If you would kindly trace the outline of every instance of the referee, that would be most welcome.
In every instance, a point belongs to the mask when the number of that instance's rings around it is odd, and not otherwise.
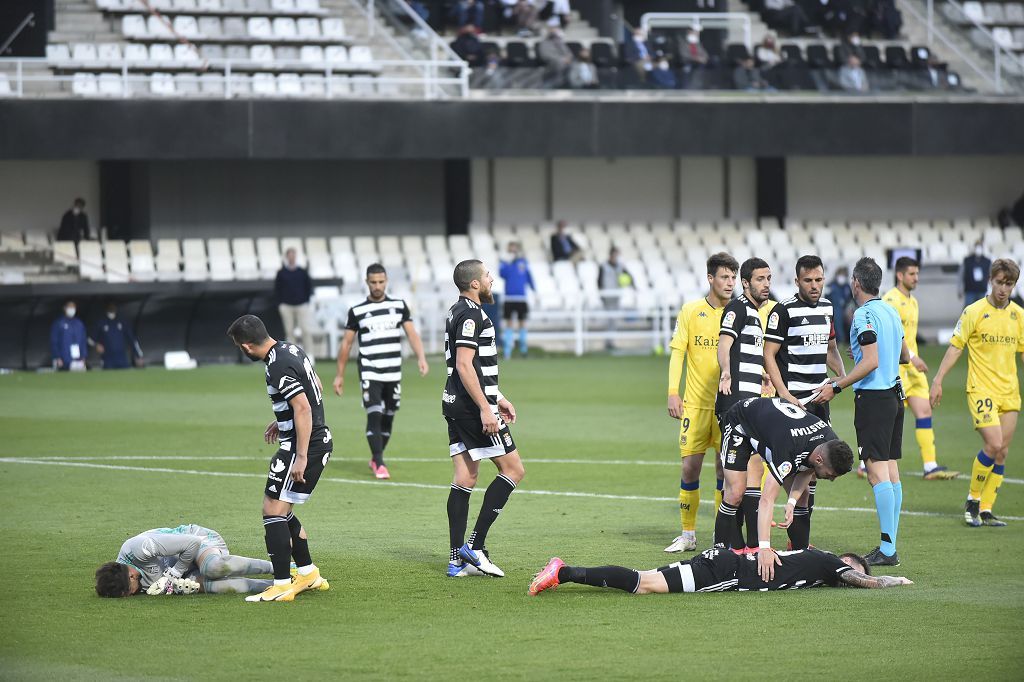
[[[873,259],[865,257],[858,261],[853,271],[851,287],[857,309],[851,326],[850,341],[855,365],[848,375],[824,383],[814,403],[828,402],[845,387],[852,385],[855,391],[854,418],[860,457],[866,463],[869,482],[872,486],[881,530],[880,545],[865,557],[870,565],[896,566],[900,564],[896,550],[896,543],[902,499],[902,488],[899,477],[898,463],[901,453],[904,412],[902,387],[899,376],[899,364],[909,362],[909,352],[903,338],[903,328],[897,312],[879,298],[882,270]]]

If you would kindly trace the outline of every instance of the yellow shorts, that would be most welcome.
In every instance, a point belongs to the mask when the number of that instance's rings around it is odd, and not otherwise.
[[[969,409],[976,429],[1000,425],[1000,416],[1005,413],[1012,412],[1019,412],[1021,405],[1021,395],[994,396],[988,393],[975,391],[967,393]]]
[[[705,454],[709,448],[719,449],[721,441],[721,435],[720,428],[713,409],[704,409],[684,408],[681,422],[679,442],[681,457]]]
[[[900,365],[900,377],[907,397],[915,397],[930,400],[929,387],[926,375],[909,365]]]

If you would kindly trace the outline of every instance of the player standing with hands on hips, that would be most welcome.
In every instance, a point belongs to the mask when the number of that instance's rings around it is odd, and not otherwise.
[[[851,326],[850,339],[855,365],[848,375],[823,383],[814,402],[821,403],[829,401],[841,390],[852,385],[855,391],[854,419],[860,456],[866,463],[868,478],[873,490],[880,527],[880,545],[864,557],[870,565],[897,566],[901,563],[895,550],[903,495],[898,466],[902,453],[902,439],[905,396],[900,378],[900,364],[910,362],[910,354],[905,342],[902,324],[898,312],[879,298],[882,270],[873,259],[865,257],[858,261],[853,271],[851,287],[857,308]]]

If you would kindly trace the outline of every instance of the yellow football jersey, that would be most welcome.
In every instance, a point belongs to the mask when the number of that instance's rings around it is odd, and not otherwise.
[[[984,392],[994,397],[1019,395],[1019,390],[1015,354],[1024,352],[1024,309],[1011,301],[1006,308],[998,309],[991,305],[986,297],[966,307],[957,324],[950,344],[960,349],[967,348],[969,353],[967,392]]]
[[[689,409],[697,408],[714,409],[719,379],[719,369],[717,357],[717,348],[723,308],[715,308],[703,298],[683,304],[680,311],[670,347],[683,352],[686,359],[686,372],[685,389],[683,399]]]
[[[758,309],[758,313],[763,330],[767,328],[767,320],[770,313],[777,303],[777,302],[769,299],[762,307]]]
[[[909,349],[914,355],[918,354],[917,337],[919,317],[918,300],[912,295],[904,295],[898,288],[894,287],[883,296],[884,302],[894,308],[899,315],[904,331],[904,338]]]

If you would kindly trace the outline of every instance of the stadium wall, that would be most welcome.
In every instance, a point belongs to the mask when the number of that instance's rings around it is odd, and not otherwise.
[[[93,227],[98,226],[100,186],[98,164],[90,161],[67,160],[63,161],[0,161],[0,231],[55,232],[65,211],[70,207],[75,197],[83,197],[87,203],[86,210],[92,220]]]

